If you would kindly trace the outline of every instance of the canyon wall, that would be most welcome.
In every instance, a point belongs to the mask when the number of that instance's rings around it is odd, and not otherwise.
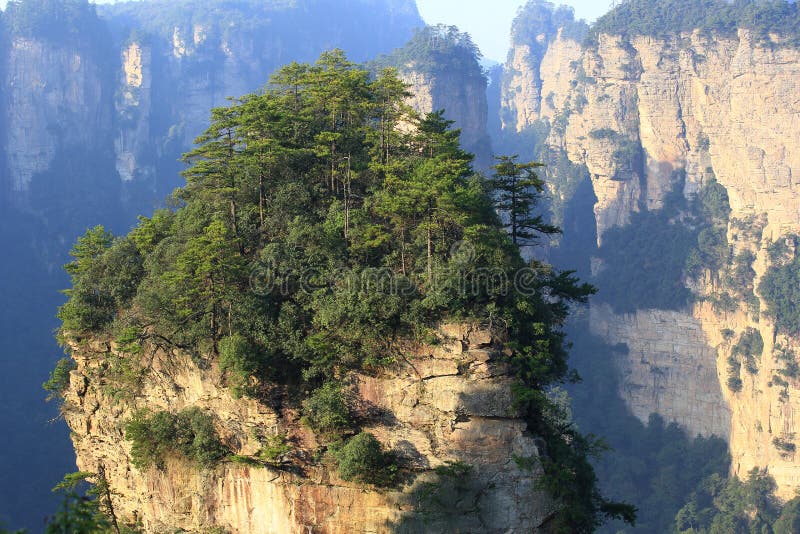
[[[576,181],[589,180],[597,202],[585,220],[596,227],[599,247],[609,229],[627,226],[635,212],[661,210],[675,190],[689,200],[713,178],[727,190],[731,209],[727,234],[730,258],[745,250],[754,254],[755,288],[771,264],[766,246],[800,230],[800,99],[800,50],[783,44],[773,35],[773,42],[758,41],[748,29],[728,37],[696,31],[664,38],[599,34],[583,41],[565,36],[563,29],[540,33],[537,40],[515,39],[504,74],[501,119],[506,132],[533,133],[539,156],[549,163],[548,174],[555,211],[568,203]],[[617,358],[621,394],[634,414],[645,422],[652,412],[679,423],[692,434],[716,434],[730,441],[734,472],[741,476],[753,467],[767,467],[778,483],[780,496],[790,498],[800,485],[800,469],[791,446],[798,428],[793,416],[800,398],[795,380],[774,379],[782,366],[777,355],[798,345],[796,340],[777,335],[760,298],[755,311],[741,298],[725,311],[709,301],[721,286],[711,275],[700,281],[684,280],[696,297],[684,310],[640,309],[634,313],[616,313],[600,300],[592,303],[591,329],[613,345],[627,345]],[[753,328],[765,343],[754,374],[743,371],[740,392],[727,387],[729,360],[739,339]],[[592,260],[595,274],[603,269],[602,259]]]
[[[233,533],[462,532],[542,532],[553,509],[550,500],[537,488],[536,466],[532,471],[511,459],[538,457],[537,440],[526,431],[526,423],[515,416],[510,376],[489,333],[466,325],[447,325],[440,330],[441,344],[414,347],[410,357],[377,376],[352,375],[349,382],[363,430],[371,432],[396,455],[403,467],[399,484],[387,490],[339,480],[334,465],[319,453],[322,444],[300,421],[298,406],[287,398],[268,404],[248,398],[235,398],[226,387],[216,361],[202,363],[185,354],[152,346],[143,348],[151,367],[142,383],[120,387],[108,374],[107,362],[128,357],[115,344],[96,340],[71,348],[78,368],[72,372],[63,407],[81,470],[106,473],[117,515],[128,522],[140,521],[146,532],[205,532],[214,527]],[[216,430],[231,452],[243,456],[256,456],[265,436],[284,435],[292,450],[275,466],[247,465],[226,460],[215,467],[203,469],[178,456],[167,461],[164,468],[137,469],[130,463],[130,442],[125,440],[124,425],[136,408],[177,411],[187,407],[200,408],[214,417]],[[435,469],[460,461],[472,468],[450,487]],[[443,486],[452,494],[438,494]]]
[[[7,13],[8,43],[0,46],[3,104],[0,112],[6,131],[1,142],[8,161],[0,171],[0,185],[15,204],[24,203],[35,181],[54,170],[64,183],[83,179],[71,163],[59,160],[59,155],[81,153],[81,159],[113,157],[113,162],[103,179],[147,197],[146,203],[130,207],[133,213],[146,209],[179,184],[177,159],[206,128],[211,107],[225,105],[227,97],[236,97],[261,89],[275,69],[291,61],[314,61],[321,52],[340,46],[353,61],[364,61],[403,45],[423,23],[412,0],[363,0],[343,6],[331,1],[316,2],[312,11],[302,2],[246,2],[209,9],[203,2],[188,2],[179,10],[171,9],[169,3],[156,1],[100,6],[97,14],[91,9],[78,8],[73,19],[65,7],[53,6],[53,13],[30,13],[31,6]],[[56,38],[35,28],[60,27],[67,37]],[[29,17],[37,24],[28,28]]]
[[[112,129],[111,95],[108,85],[104,83],[105,75],[95,53],[75,46],[62,46],[48,41],[21,37],[11,40],[6,53],[3,86],[5,97],[4,115],[6,152],[8,160],[4,188],[12,198],[23,199],[28,191],[35,176],[50,169],[57,156],[77,147],[97,146],[97,139],[108,139]]]

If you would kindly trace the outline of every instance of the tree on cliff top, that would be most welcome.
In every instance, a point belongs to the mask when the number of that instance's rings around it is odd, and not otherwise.
[[[483,72],[478,60],[483,56],[468,33],[459,32],[458,27],[439,24],[415,30],[413,37],[405,46],[375,60],[374,64],[380,67],[396,67],[403,70],[410,68],[417,72],[432,74],[447,74],[451,76],[455,73],[475,77],[483,77]]]
[[[562,328],[572,304],[585,302],[593,288],[538,261],[525,262],[493,209],[492,184],[471,169],[471,156],[459,148],[459,135],[438,111],[420,118],[401,103],[406,94],[394,71],[386,70],[375,79],[334,50],[312,64],[292,64],[280,70],[263,92],[232,100],[230,106],[212,111],[212,124],[187,157],[186,186],[174,194],[175,209],[144,218],[128,237],[114,239],[98,227],[79,240],[69,272],[74,279],[69,301],[61,310],[62,336],[78,342],[92,335],[138,332],[141,339],[166,348],[185,350],[201,360],[222,358],[230,386],[240,393],[259,396],[271,385],[301,384],[295,391],[320,390],[327,382],[346,378],[351,371],[374,372],[402,357],[400,339],[423,339],[441,322],[467,320],[484,324],[507,342],[509,366],[516,375],[515,394],[531,432],[543,438],[541,483],[561,506],[552,521],[560,532],[589,532],[608,517],[634,520],[632,507],[608,501],[600,494],[588,458],[598,444],[555,416],[558,409],[545,393],[550,386],[572,380]],[[485,282],[486,273],[507,282],[499,287]],[[533,181],[526,200],[534,203],[539,189]]]

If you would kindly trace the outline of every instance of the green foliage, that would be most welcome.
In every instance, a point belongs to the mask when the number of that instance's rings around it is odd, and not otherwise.
[[[767,252],[771,264],[776,265],[785,265],[788,258],[789,259],[794,259],[788,257],[795,249],[796,245],[800,239],[797,235],[790,235],[784,236],[769,244],[767,248]]]
[[[265,462],[272,464],[280,463],[283,457],[291,451],[291,447],[286,441],[286,437],[282,435],[275,435],[273,436],[269,436],[263,441],[262,446],[258,454],[259,459]]]
[[[52,491],[62,493],[63,500],[60,508],[48,522],[45,528],[45,534],[98,534],[112,532],[112,526],[118,528],[113,512],[113,507],[108,500],[109,490],[105,479],[89,472],[77,472],[65,475],[64,479]],[[79,485],[90,484],[93,478],[96,482],[83,494],[77,490]]]
[[[698,134],[697,139],[695,144],[697,149],[703,151],[708,151],[710,147],[710,139],[708,135],[702,132]]]
[[[544,189],[544,181],[540,179],[534,170],[544,166],[539,163],[516,163],[517,156],[502,156],[497,158],[498,162],[494,167],[495,171],[494,178],[488,182],[495,195],[495,207],[501,215],[506,217],[508,221],[505,225],[511,235],[512,243],[522,246],[538,236],[555,234],[561,232],[558,228],[545,223],[542,216],[532,214]]]
[[[97,15],[95,6],[86,0],[9,0],[3,18],[11,35],[46,40],[58,45],[71,45],[91,49],[91,44],[99,44],[101,39],[107,38],[105,27]]]
[[[743,385],[740,374],[741,368],[741,363],[733,354],[727,358],[727,370],[728,378],[726,382],[727,386],[731,391],[736,392],[741,391]]]
[[[45,528],[45,534],[99,534],[109,532],[111,524],[98,512],[96,502],[85,498],[77,493],[67,493],[63,498],[62,504]]]
[[[691,32],[696,29],[712,34],[735,38],[737,28],[751,29],[759,39],[770,42],[770,33],[788,37],[794,45],[798,44],[796,30],[800,16],[796,3],[785,0],[743,0],[732,2],[721,0],[627,0],[596,21],[591,30],[594,39],[598,34],[607,34],[628,36],[645,35],[664,38],[676,34]]]
[[[738,297],[748,303],[751,312],[757,316],[760,310],[760,301],[755,295],[755,287],[754,283],[756,275],[755,271],[752,266],[756,259],[754,254],[749,250],[744,250],[735,256],[726,281],[727,285],[735,291]]]
[[[777,521],[773,524],[773,534],[792,534],[800,531],[800,497],[795,497],[795,498],[787,502],[784,506],[780,516]]]
[[[748,328],[740,337],[737,343],[733,348],[731,355],[743,357],[746,370],[751,374],[756,374],[758,371],[756,360],[762,356],[764,347],[763,339],[759,331],[753,328]]]
[[[776,361],[784,364],[785,368],[777,370],[779,374],[785,377],[792,378],[798,378],[800,375],[800,364],[798,364],[794,351],[780,344],[776,344],[774,351]]]
[[[774,322],[779,333],[790,335],[797,335],[800,331],[800,310],[799,306],[800,300],[800,258],[795,258],[794,260],[783,265],[772,265],[762,278],[758,288],[759,293],[766,303],[767,307],[766,313]]]
[[[219,440],[211,417],[198,408],[188,408],[176,414],[164,411],[151,414],[146,411],[137,411],[125,425],[125,438],[132,443],[131,451],[132,463],[139,469],[146,469],[154,465],[159,468],[163,468],[167,458],[171,456],[182,457],[203,467],[212,467],[229,453]]]
[[[60,397],[69,385],[70,377],[70,372],[76,368],[75,362],[70,358],[65,357],[58,360],[55,368],[50,374],[49,379],[41,385],[48,393],[48,400]]]
[[[397,472],[397,468],[392,454],[384,451],[383,447],[373,434],[366,432],[362,432],[349,439],[343,444],[332,449],[332,454],[337,463],[339,476],[345,481],[353,481],[380,486],[389,486],[394,482]]]
[[[75,260],[65,266],[72,279],[72,288],[64,292],[70,299],[59,309],[58,317],[62,322],[62,332],[71,335],[79,335],[108,326],[116,318],[117,310],[129,304],[136,292],[138,283],[143,275],[142,260],[130,239],[115,239],[101,225],[89,230],[78,241],[70,253]]]
[[[773,444],[784,456],[792,454],[796,451],[796,446],[794,442],[784,437],[774,437],[773,440]]]
[[[482,488],[476,487],[473,467],[461,461],[447,461],[444,465],[438,466],[434,471],[434,475],[429,479],[422,482],[414,488],[412,495],[415,503],[415,510],[422,515],[424,525],[430,530],[428,526],[433,520],[439,520],[451,525],[454,520],[470,515],[480,514],[480,510],[474,505]]]
[[[619,133],[612,129],[606,128],[601,129],[596,129],[589,132],[589,136],[593,139],[604,139],[615,140],[619,135]]]
[[[219,345],[220,361],[220,369],[228,374],[228,384],[236,396],[252,392],[249,386],[250,378],[258,371],[258,363],[255,352],[247,339],[238,334],[221,338]]]
[[[699,489],[691,494],[688,502],[676,515],[674,531],[680,533],[698,533],[719,534],[731,532],[773,532],[771,527],[778,519],[781,512],[781,506],[774,494],[776,484],[766,471],[755,468],[750,472],[746,481],[741,481],[735,477],[727,480],[717,474],[708,477]]]
[[[557,6],[550,2],[543,0],[530,0],[518,10],[512,25],[511,35],[513,43],[524,44],[536,47],[545,47],[547,40],[543,44],[537,40],[539,35],[546,35],[550,39],[554,38],[557,31],[561,28],[563,37],[580,42],[584,40],[589,28],[588,24],[582,20],[576,20],[573,8],[563,5]]]
[[[352,428],[353,422],[349,405],[350,401],[347,393],[342,385],[332,382],[327,382],[315,390],[311,394],[303,403],[303,422],[316,432],[325,434],[338,435]]]
[[[723,185],[712,179],[707,182],[700,190],[697,195],[696,200],[700,214],[704,220],[716,225],[727,224],[731,211],[728,193]]]
[[[727,387],[732,391],[737,393],[741,391],[743,386],[742,379],[737,376],[729,376],[726,382]]]
[[[456,73],[469,77],[481,78],[484,76],[478,61],[482,55],[469,34],[460,32],[457,27],[439,24],[416,29],[412,38],[404,47],[395,50],[392,54],[378,58],[375,62],[376,67],[390,67],[407,68],[410,64],[415,72],[433,74],[447,73],[449,75]]]
[[[656,212],[644,211],[632,214],[629,225],[610,229],[603,235],[603,243],[597,255],[604,260],[604,269],[594,281],[600,289],[599,298],[611,304],[617,311],[628,312],[641,308],[680,309],[688,303],[691,295],[683,282],[685,266],[696,238],[694,233],[687,225],[674,221],[674,211],[667,208]]]
[[[726,328],[720,331],[721,334],[726,341],[730,341],[735,335],[735,331],[729,328]]]
[[[726,189],[714,180],[709,180],[692,201],[688,202],[678,193],[671,194],[665,201],[664,207],[657,211],[643,211],[633,214],[628,226],[612,228],[605,233],[598,255],[604,261],[603,270],[595,281],[601,289],[600,298],[609,303],[618,311],[625,312],[649,308],[680,309],[689,303],[692,296],[684,281],[686,275],[696,277],[706,270],[716,273],[727,265],[728,249],[726,230],[730,210]]]

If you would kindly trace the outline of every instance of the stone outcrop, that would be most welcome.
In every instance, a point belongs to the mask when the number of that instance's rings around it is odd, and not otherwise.
[[[202,364],[179,352],[147,347],[144,354],[151,367],[135,394],[116,398],[102,370],[110,358],[121,357],[115,344],[96,341],[72,348],[77,367],[72,373],[63,411],[71,430],[80,470],[94,472],[105,470],[118,516],[130,521],[139,520],[147,532],[181,529],[188,532],[203,532],[219,526],[233,533],[277,533],[421,532],[444,531],[473,532],[539,532],[552,510],[550,502],[536,487],[536,473],[520,467],[514,458],[535,458],[538,454],[536,439],[526,432],[526,424],[515,416],[507,371],[498,361],[499,349],[487,332],[459,324],[441,328],[442,342],[434,346],[419,346],[387,371],[375,376],[354,374],[349,381],[363,429],[372,433],[399,457],[405,467],[397,487],[382,489],[340,481],[330,460],[314,461],[322,443],[300,422],[297,405],[289,401],[276,405],[231,396],[215,362]],[[124,424],[135,408],[176,411],[197,406],[213,416],[221,440],[237,455],[254,455],[260,448],[259,436],[285,434],[292,448],[287,463],[278,468],[248,466],[228,461],[205,471],[178,458],[169,459],[162,471],[154,467],[141,471],[130,464],[130,444],[124,437]],[[451,499],[453,509],[435,509],[435,498],[425,493],[443,482],[434,470],[451,462],[463,462],[473,468],[458,484],[463,492]]]
[[[132,42],[121,53],[121,70],[116,105],[117,121],[118,125],[115,143],[116,169],[123,181],[131,181],[137,178],[145,179],[154,173],[154,167],[144,164],[143,160],[147,159],[147,151],[150,146],[150,129],[152,105],[152,85],[153,81],[152,62],[152,49],[137,42]]]
[[[619,358],[620,382],[620,395],[626,402],[632,413],[642,421],[646,421],[651,413],[657,413],[669,421],[675,421],[692,434],[729,436],[731,429],[731,409],[724,398],[717,370],[717,351],[697,318],[690,314],[672,311],[646,310],[624,315],[615,315],[608,305],[597,304],[590,309],[590,324],[594,333],[602,336],[607,342],[625,345],[627,353]]]
[[[546,121],[552,129],[547,144],[553,151],[565,150],[572,162],[587,165],[598,200],[595,212],[599,237],[610,227],[626,224],[632,211],[660,208],[666,195],[685,181],[685,192],[692,195],[712,175],[729,190],[734,218],[767,213],[770,225],[784,231],[798,224],[796,184],[800,165],[800,153],[794,149],[800,141],[800,109],[795,95],[800,72],[800,50],[758,43],[747,30],[740,30],[737,39],[709,38],[697,32],[663,40],[647,37],[628,39],[606,35],[597,36],[597,44],[587,48],[560,36],[552,41],[538,64],[538,74],[525,73],[528,46],[517,43],[510,56],[514,62],[507,70],[507,85],[540,84],[536,90],[516,90],[504,97],[506,116],[518,119],[507,127],[522,131],[539,121]]]

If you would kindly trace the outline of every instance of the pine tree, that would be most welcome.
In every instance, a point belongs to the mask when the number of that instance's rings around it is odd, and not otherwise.
[[[542,163],[516,163],[517,156],[499,156],[499,164],[494,165],[495,173],[489,183],[495,194],[496,208],[507,220],[504,226],[508,228],[514,244],[520,246],[530,244],[532,240],[541,235],[551,235],[561,232],[557,227],[545,223],[542,216],[533,214],[544,190],[544,181],[536,174],[536,169],[543,167]]]

